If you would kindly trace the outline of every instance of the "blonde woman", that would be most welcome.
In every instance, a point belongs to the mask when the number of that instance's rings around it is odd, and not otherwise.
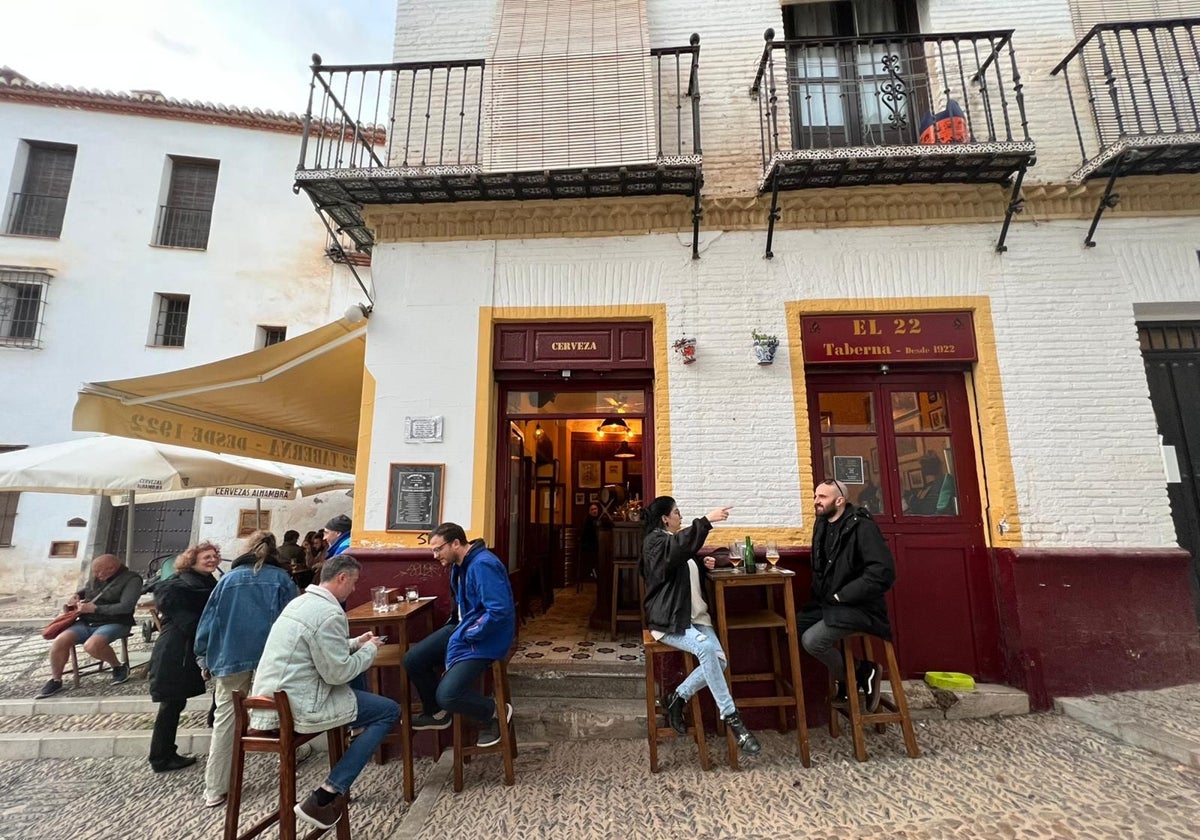
[[[260,530],[248,538],[245,552],[234,561],[232,568],[218,583],[202,615],[196,635],[195,652],[201,663],[212,674],[215,683],[216,707],[206,772],[204,802],[209,808],[224,804],[228,791],[233,734],[232,692],[238,690],[248,693],[271,626],[283,609],[298,593],[289,573],[281,568],[274,536]]]
[[[194,645],[195,632],[206,604],[217,582],[213,574],[220,562],[220,550],[212,543],[202,542],[189,548],[175,560],[173,576],[159,584],[155,591],[155,603],[162,620],[162,631],[154,646],[150,666],[150,689],[152,699],[159,703],[150,749],[149,762],[155,773],[184,769],[196,762],[195,756],[179,756],[175,741],[179,720],[189,698],[206,692],[205,680],[195,660]]]

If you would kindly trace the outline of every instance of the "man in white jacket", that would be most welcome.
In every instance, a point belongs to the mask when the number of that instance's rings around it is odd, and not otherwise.
[[[354,592],[361,568],[359,562],[347,553],[325,560],[319,585],[311,585],[286,607],[272,626],[253,684],[252,694],[270,696],[277,691],[287,691],[297,733],[316,733],[346,725],[362,729],[322,785],[294,808],[298,818],[320,829],[329,829],[342,817],[352,784],[399,717],[399,706],[394,700],[351,688],[346,684],[370,667],[383,640],[369,632],[351,640],[345,612],[340,605]],[[278,728],[277,715],[269,712],[251,712],[250,726],[261,730]]]

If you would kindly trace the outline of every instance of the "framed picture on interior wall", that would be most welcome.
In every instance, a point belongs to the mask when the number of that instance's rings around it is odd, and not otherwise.
[[[935,391],[930,391],[926,393],[927,401],[930,405],[938,404],[939,400],[939,392]]]
[[[260,529],[266,531],[271,530],[271,512],[267,510],[261,510],[261,519],[257,509],[240,509],[239,517],[238,537],[245,537]]]
[[[945,408],[939,407],[931,410],[929,414],[930,426],[932,430],[942,430],[946,428]]]
[[[892,412],[894,417],[904,416],[919,410],[919,406],[916,392],[906,391],[896,391],[891,394]]]
[[[619,484],[623,483],[624,477],[622,461],[606,461],[604,464],[604,480],[605,484]]]
[[[919,468],[907,470],[906,477],[908,488],[914,490],[920,489],[924,487],[923,474]]]
[[[625,465],[626,476],[641,476],[643,473],[643,462],[640,460],[630,460]]]
[[[576,506],[581,506],[585,504],[585,493],[581,492],[576,492],[574,495],[574,502]]]
[[[593,492],[588,494],[588,499],[589,503],[599,503],[599,492]]]
[[[578,461],[578,487],[586,489],[598,489],[601,485],[601,461]]]

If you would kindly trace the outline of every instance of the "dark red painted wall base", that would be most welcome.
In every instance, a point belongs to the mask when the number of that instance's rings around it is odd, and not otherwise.
[[[992,554],[1008,683],[1028,692],[1033,709],[1050,709],[1054,696],[1079,696],[1104,692],[1157,688],[1200,681],[1200,641],[1187,578],[1189,555],[1181,549],[1021,549],[995,549]]]

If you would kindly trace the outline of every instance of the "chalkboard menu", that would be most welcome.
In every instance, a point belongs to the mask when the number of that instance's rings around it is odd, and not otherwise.
[[[441,523],[444,470],[444,464],[391,464],[390,473],[387,530],[428,532]]]

